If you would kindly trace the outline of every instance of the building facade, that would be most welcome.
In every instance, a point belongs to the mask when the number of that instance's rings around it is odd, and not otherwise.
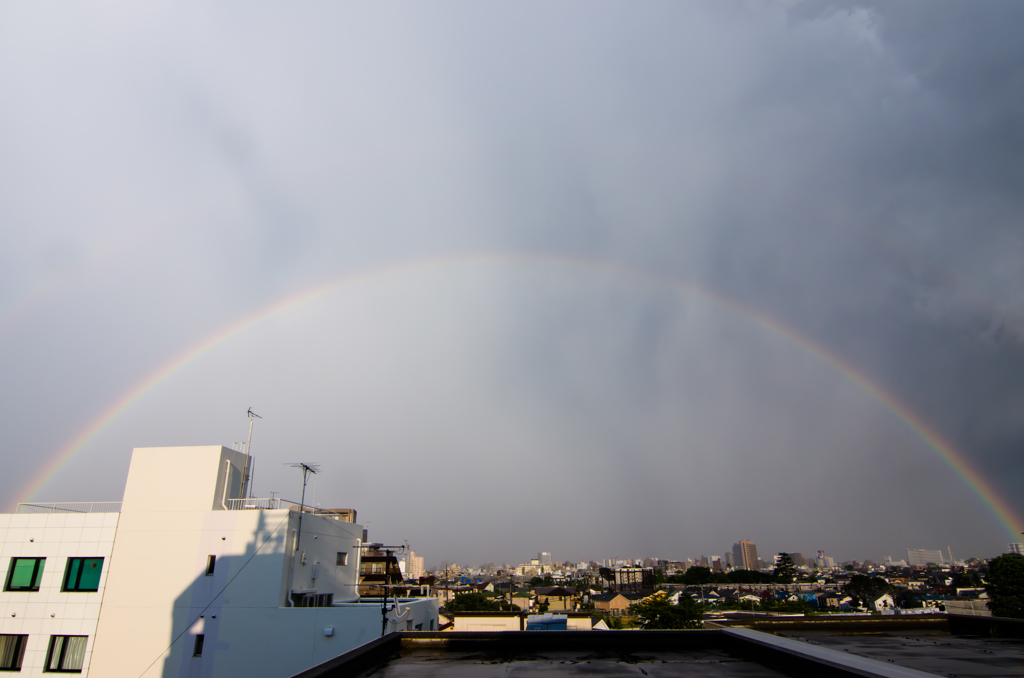
[[[87,512],[72,505],[39,505],[23,509],[48,513],[4,515],[8,583],[0,599],[6,613],[0,621],[0,642],[11,645],[10,636],[18,636],[21,674],[35,675],[51,671],[76,671],[106,678],[155,676],[289,676],[394,630],[435,630],[438,602],[433,599],[386,600],[362,601],[357,594],[364,533],[353,512],[304,510],[279,500],[247,499],[242,482],[243,454],[220,446],[180,448],[139,448],[133,453],[123,502],[112,510]]]
[[[758,569],[758,558],[756,544],[749,540],[742,540],[733,545],[733,563],[736,568],[751,570]]]
[[[407,560],[407,570],[406,577],[413,579],[418,579],[424,575],[424,557],[416,556],[415,552],[410,551]]]
[[[925,567],[931,564],[943,564],[944,560],[941,550],[913,549],[907,549],[908,563],[910,567]]]
[[[53,512],[54,505],[24,505],[17,514],[0,514],[0,561],[5,577],[3,591],[0,595],[0,671],[20,670],[22,674],[40,675],[44,672],[76,669],[88,665],[92,653],[119,515],[120,502],[106,502],[101,504],[86,503],[71,505],[72,511]]]

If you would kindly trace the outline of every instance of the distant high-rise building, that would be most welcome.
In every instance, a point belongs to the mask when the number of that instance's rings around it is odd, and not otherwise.
[[[943,564],[944,560],[941,550],[911,549],[907,549],[908,558],[908,562],[911,567],[924,567],[930,564]]]
[[[728,568],[732,568],[735,564],[732,552],[728,552],[724,554],[724,560],[725,564]]]
[[[550,565],[552,561],[551,554],[550,552],[542,552],[538,554],[538,560],[540,565]]]
[[[749,540],[743,540],[733,545],[733,558],[735,567],[750,570],[758,569],[758,558],[756,544]]]
[[[410,551],[407,558],[405,576],[411,579],[419,579],[419,577],[423,576],[424,568],[424,558],[415,555],[414,551]]]
[[[835,567],[835,562],[834,558],[827,556],[823,550],[818,550],[816,560],[817,566],[821,569],[829,569]]]
[[[717,556],[713,556],[711,559],[711,568],[713,572],[723,572],[722,562],[721,558]]]
[[[1009,543],[1007,553],[1011,554],[1015,554],[1024,555],[1024,543]]]

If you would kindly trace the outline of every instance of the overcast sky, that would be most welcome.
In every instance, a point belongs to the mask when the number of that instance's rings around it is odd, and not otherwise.
[[[8,3],[0,6],[0,429],[3,433],[0,499],[11,506],[58,451],[147,377],[199,342],[266,306],[333,280],[357,280],[289,308],[221,342],[135,400],[32,497],[39,501],[120,499],[132,447],[226,443],[245,439],[248,406],[263,416],[253,434],[257,494],[299,498],[300,476],[284,462],[320,462],[315,503],[357,508],[373,539],[410,544],[428,563],[520,562],[545,550],[557,559],[720,556],[738,539],[754,539],[762,554],[823,549],[839,559],[905,557],[905,548],[952,548],[956,557],[999,555],[1011,536],[964,481],[873,395],[780,328],[805,337],[890,393],[951,442],[1020,516],[1024,510],[1024,3],[900,2],[510,3],[95,3],[85,6]]]

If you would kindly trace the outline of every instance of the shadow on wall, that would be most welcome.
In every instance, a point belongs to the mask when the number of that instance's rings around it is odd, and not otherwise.
[[[382,613],[380,601],[342,602],[322,607],[283,607],[283,587],[287,587],[291,567],[313,567],[313,563],[300,566],[297,555],[291,550],[294,511],[285,516],[261,513],[252,521],[254,538],[239,536],[237,553],[216,556],[212,561],[197,563],[198,575],[174,598],[169,638],[159,657],[143,674],[149,678],[200,678],[237,676],[279,678],[293,675],[382,636]],[[386,631],[433,631],[437,624],[437,603],[435,599],[400,600],[397,610],[389,599]],[[324,581],[328,592],[340,583]],[[302,539],[305,545],[307,534],[304,527]]]
[[[247,655],[265,655],[254,644],[274,643],[271,613],[277,612],[282,560],[285,556],[288,517],[276,525],[267,526],[265,514],[260,512],[254,540],[248,543],[243,553],[208,557],[206,567],[175,600],[172,615],[172,634],[168,641],[169,647],[163,658],[162,677],[196,678],[200,676],[233,675],[237,672],[231,663],[251,663],[243,658]],[[261,671],[255,675],[274,675],[272,667],[267,667],[271,671]],[[273,584],[273,590],[267,590],[267,583]]]
[[[208,678],[214,676],[260,676],[285,678],[381,637],[381,606],[377,603],[341,603],[326,607],[282,607],[282,586],[287,586],[290,562],[297,556],[288,550],[291,543],[289,520],[291,513],[276,524],[267,524],[268,516],[261,512],[254,531],[257,537],[240,553],[216,557],[174,601],[169,647],[144,675],[154,678]],[[389,610],[387,630],[434,630],[437,617],[436,600],[402,604],[399,610]]]

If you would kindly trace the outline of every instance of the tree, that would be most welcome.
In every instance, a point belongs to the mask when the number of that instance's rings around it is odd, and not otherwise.
[[[724,583],[751,584],[767,584],[773,581],[774,576],[754,570],[735,569],[724,575]]]
[[[1024,619],[1024,555],[1016,554],[1005,554],[990,561],[987,576],[986,590],[990,598],[989,607],[993,615],[997,617]]]
[[[843,587],[843,591],[850,595],[859,594],[881,593],[889,589],[889,585],[887,581],[879,577],[873,577],[861,574],[854,574]]]
[[[783,552],[779,554],[779,560],[778,564],[774,570],[773,575],[778,581],[785,583],[791,583],[797,575],[797,571],[793,559],[789,553]]]
[[[631,606],[631,610],[637,617],[641,628],[650,630],[671,629],[697,629],[702,628],[700,608],[686,594],[679,596],[679,604],[673,604],[665,591],[659,591]]]
[[[476,592],[460,593],[455,595],[453,599],[445,604],[445,608],[449,612],[492,611],[500,611],[503,607],[507,607],[507,602],[504,606],[496,600],[488,597]]]
[[[542,581],[543,581],[543,585],[548,586],[553,586],[554,584],[554,580],[552,575],[548,574],[546,575],[545,575]]]
[[[530,585],[535,587],[540,586],[544,584],[544,579],[538,576],[534,576],[530,581]]]
[[[956,573],[953,575],[951,585],[955,588],[971,588],[981,586],[981,579],[976,572],[961,571]]]
[[[711,578],[712,572],[710,568],[699,566],[694,566],[687,569],[683,576],[683,583],[690,585],[698,585],[707,583]]]

